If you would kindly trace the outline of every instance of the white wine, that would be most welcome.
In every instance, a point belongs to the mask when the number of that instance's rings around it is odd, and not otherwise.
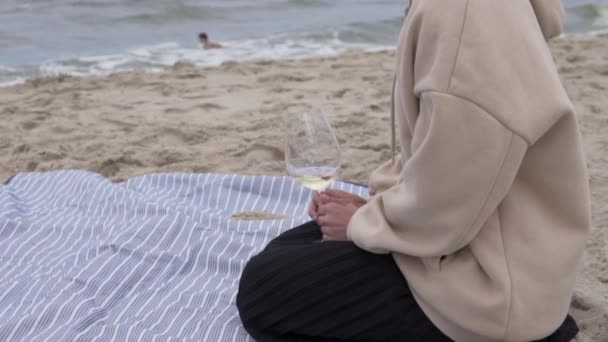
[[[318,191],[324,191],[331,183],[334,179],[334,176],[328,176],[324,177],[316,176],[297,176],[293,178],[302,184],[306,187],[313,190]]]
[[[336,176],[338,169],[337,167],[319,166],[321,167],[295,167],[288,163],[287,166],[288,172],[294,179],[310,189],[318,191],[323,191],[329,186]]]
[[[321,109],[301,112],[287,113],[286,118],[286,145],[285,158],[287,173],[307,188],[318,191],[324,191],[336,176],[341,166],[341,150],[333,129],[325,113]]]

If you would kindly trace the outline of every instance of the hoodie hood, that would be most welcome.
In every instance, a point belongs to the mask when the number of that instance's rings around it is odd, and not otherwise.
[[[531,4],[533,8],[541,29],[546,40],[548,40],[559,36],[562,32],[566,17],[565,12],[560,1],[561,0],[531,0]]]

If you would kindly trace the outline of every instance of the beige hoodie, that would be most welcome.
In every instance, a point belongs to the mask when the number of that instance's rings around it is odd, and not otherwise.
[[[564,17],[560,0],[414,0],[401,33],[399,44],[394,106],[401,152],[395,162],[389,162],[374,172],[370,182],[371,200],[355,213],[348,226],[348,237],[362,248],[377,253],[391,253],[411,287],[417,301],[428,316],[444,333],[459,342],[494,341],[529,341],[544,338],[556,330],[567,316],[578,265],[590,230],[589,190],[580,136],[573,108],[562,86],[546,40],[560,33]]]

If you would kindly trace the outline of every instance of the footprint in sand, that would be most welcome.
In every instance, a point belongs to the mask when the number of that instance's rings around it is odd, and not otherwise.
[[[271,66],[276,62],[272,60],[261,60],[256,62],[253,64],[260,66]]]
[[[384,111],[383,107],[379,105],[375,104],[369,106],[370,110],[372,110],[374,112],[380,112]]]
[[[31,149],[32,148],[28,145],[22,144],[20,145],[19,145],[13,150],[13,154],[20,154],[29,152]]]
[[[314,79],[314,77],[307,76],[297,75],[277,74],[279,75],[274,75],[266,76],[258,78],[258,82],[262,83],[277,82],[305,82],[310,81]]]
[[[44,121],[48,119],[51,115],[50,113],[46,112],[38,112],[38,114],[35,118],[35,120],[40,121]]]
[[[214,103],[202,103],[204,104],[197,105],[196,108],[206,110],[222,110],[226,108],[222,106]]]
[[[54,98],[50,97],[46,98],[44,97],[40,97],[42,98],[38,98],[33,101],[33,105],[39,107],[46,107],[50,105],[51,105],[54,100]]]
[[[11,140],[8,138],[4,137],[0,137],[0,149],[8,148],[11,147]]]
[[[275,119],[265,119],[261,120],[256,120],[251,122],[250,125],[237,128],[236,127],[236,131],[241,132],[255,132],[261,130],[267,129],[271,127],[275,127],[279,124],[281,124]],[[280,112],[286,110],[288,107],[284,108],[278,109],[275,111]]]
[[[31,172],[36,171],[39,164],[35,161],[30,161],[26,166],[26,171]]]
[[[593,88],[599,90],[606,90],[606,86],[603,85],[597,82],[591,82],[589,85]]]
[[[272,89],[272,92],[275,93],[284,93],[291,92],[292,90],[292,89],[281,87],[280,86]]]
[[[0,113],[9,115],[10,114],[14,114],[18,112],[19,110],[19,108],[14,106],[11,106],[4,108]]]
[[[116,109],[119,110],[123,111],[124,110],[130,110],[134,108],[133,106],[129,105],[112,104],[111,106]]]
[[[354,116],[345,120],[336,120],[335,122],[335,126],[339,128],[356,128],[365,127],[365,122],[367,121],[360,116]]]
[[[49,151],[43,151],[39,153],[38,152],[39,157],[38,160],[40,160],[44,162],[48,162],[53,161],[64,159],[67,155],[64,153],[60,153]]]
[[[207,142],[210,138],[210,136],[208,132],[204,130],[198,130],[188,131],[186,130],[182,132],[181,139],[184,143],[190,146],[203,144]]]
[[[593,306],[590,302],[590,301],[583,297],[579,295],[575,295],[571,303],[571,306],[576,309],[583,311],[587,311],[591,310]]]
[[[242,90],[252,89],[252,87],[246,85],[242,85],[238,84],[239,85],[231,85],[223,88],[229,93],[237,91]]]
[[[193,71],[189,72],[185,72],[179,73],[175,75],[175,78],[180,79],[187,79],[185,80],[192,79],[206,79],[206,76],[196,71]]]
[[[333,96],[336,98],[343,98],[346,93],[350,91],[351,90],[346,88],[341,90],[340,90],[333,93]]]
[[[138,125],[131,123],[125,122],[120,120],[110,119],[105,118],[101,120],[115,126],[118,126],[121,131],[127,133],[132,133],[138,126]]]
[[[389,145],[385,143],[380,143],[382,144],[364,144],[357,146],[353,146],[357,149],[362,150],[371,150],[375,152],[379,152],[391,149]]]
[[[587,59],[585,56],[576,54],[578,55],[573,55],[566,57],[566,61],[570,63],[576,63],[583,62]]]
[[[142,167],[143,163],[140,161],[131,157],[126,156],[122,156],[117,158],[111,158],[107,159],[100,163],[95,167],[95,171],[96,171],[108,177],[112,177],[119,173],[123,165],[130,166]]]
[[[250,147],[242,151],[233,154],[234,157],[244,157],[249,160],[262,161],[275,160],[283,160],[285,157],[283,150],[273,146],[262,144],[255,144]]]
[[[168,97],[174,94],[175,93],[175,89],[172,87],[168,85],[163,85],[158,88],[162,96],[167,97]]]
[[[188,159],[186,155],[176,150],[164,150],[156,153],[155,159],[152,164],[158,167],[162,167],[182,162]]]
[[[203,99],[207,98],[214,97],[213,94],[208,94],[204,92],[209,89],[207,86],[203,85],[197,85],[196,88],[189,88],[180,90],[179,94],[177,95],[181,98],[190,99]]]
[[[65,134],[72,133],[74,130],[74,128],[56,125],[55,125],[51,127],[51,131],[56,134]]]
[[[172,107],[164,110],[165,113],[168,114],[178,114],[185,113],[186,111],[186,110],[178,108],[174,108]]]
[[[601,107],[600,107],[596,105],[592,104],[587,106],[593,114],[600,114],[602,110]]]
[[[189,146],[202,144],[208,141],[210,137],[206,131],[201,130],[169,128],[171,127],[162,129],[133,142],[136,146],[142,146],[148,148],[159,145],[168,146],[181,146],[185,145]]]
[[[34,129],[39,126],[39,123],[34,121],[27,121],[23,123],[22,122],[21,127],[26,130],[30,130]]]

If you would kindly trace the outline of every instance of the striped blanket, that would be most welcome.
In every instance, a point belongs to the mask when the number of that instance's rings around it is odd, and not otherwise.
[[[250,341],[240,322],[234,303],[240,274],[247,260],[262,249],[268,241],[282,232],[307,220],[306,210],[311,192],[286,177],[224,175],[220,174],[160,174],[137,177],[122,183],[113,183],[97,174],[80,171],[59,171],[46,173],[27,173],[16,175],[7,185],[0,185],[0,341]],[[281,216],[272,220],[236,220],[231,215],[244,212],[264,212]],[[365,188],[336,181],[333,187],[366,196]]]

